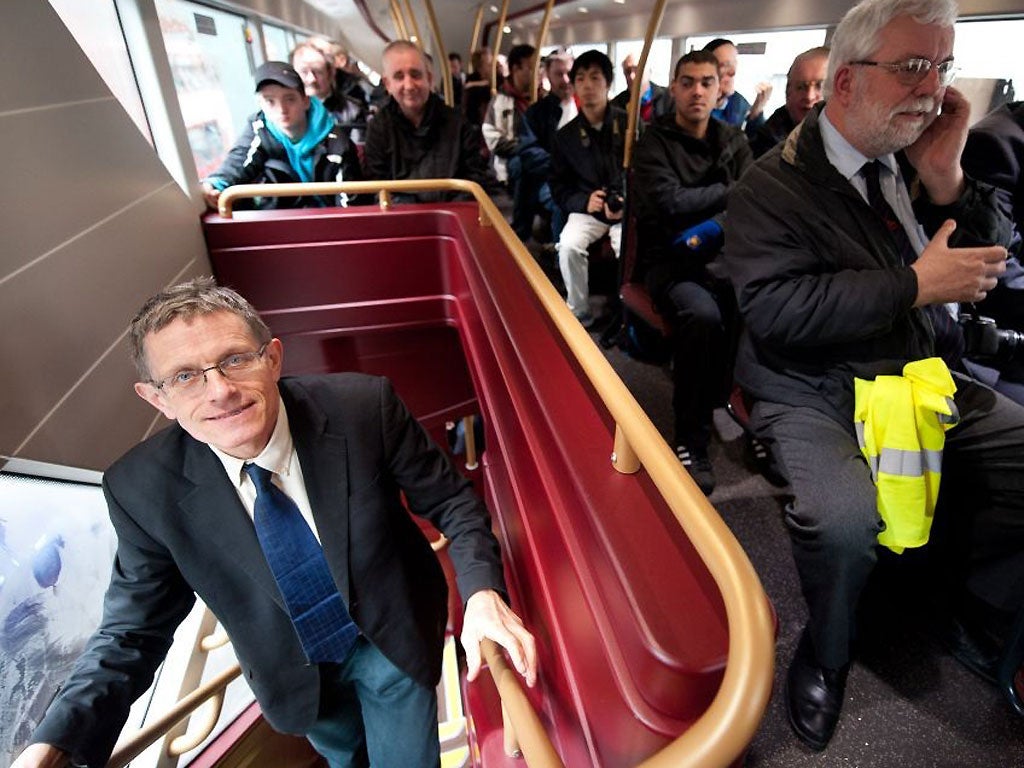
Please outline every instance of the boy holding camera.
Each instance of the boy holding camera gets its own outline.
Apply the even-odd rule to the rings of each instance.
[[[587,253],[590,245],[607,234],[617,259],[620,251],[624,203],[622,177],[623,153],[627,116],[625,112],[609,104],[608,93],[613,77],[612,63],[606,55],[596,50],[588,50],[575,60],[570,73],[580,110],[578,116],[557,132],[553,146],[551,188],[556,203],[568,216],[558,244],[559,267],[565,284],[569,308],[587,329],[596,322],[589,308],[588,271]]]

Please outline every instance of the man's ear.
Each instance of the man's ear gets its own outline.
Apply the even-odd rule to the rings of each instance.
[[[134,389],[137,395],[162,413],[167,418],[173,420],[176,418],[174,410],[168,406],[162,393],[153,385],[147,382],[135,382]]]
[[[266,363],[269,369],[273,372],[275,381],[280,378],[283,366],[283,345],[279,338],[274,337],[268,344],[265,351]]]
[[[848,107],[851,102],[854,87],[853,80],[853,68],[848,65],[842,65],[836,71],[833,80],[832,98],[844,107]]]

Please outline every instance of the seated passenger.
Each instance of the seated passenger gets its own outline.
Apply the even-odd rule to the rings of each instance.
[[[672,96],[667,88],[650,82],[649,71],[645,71],[641,81],[641,95],[639,105],[638,124],[645,125],[650,123],[654,119],[673,112]],[[637,75],[637,63],[633,54],[628,54],[622,61],[621,66],[626,82],[626,88],[611,100],[612,105],[624,110],[628,110],[631,94],[631,87]]]
[[[356,60],[350,57],[346,49],[337,42],[320,37],[311,37],[308,42],[318,49],[332,65],[334,73],[334,92],[342,96],[354,99],[365,107],[368,103],[370,85],[359,70]]]
[[[490,103],[481,129],[486,145],[492,156],[495,173],[500,182],[509,181],[508,166],[509,159],[515,154],[523,117],[530,103],[535,49],[532,45],[523,44],[512,47],[508,56],[510,74]]]
[[[493,64],[493,55],[489,47],[484,46],[472,52],[471,57],[471,71],[467,78],[464,86],[462,108],[463,113],[470,124],[479,127],[484,122],[489,104],[492,97],[490,80]],[[497,76],[496,87],[501,87],[503,80],[499,72]]]
[[[720,96],[718,104],[712,113],[712,117],[732,125],[743,128],[751,133],[765,121],[763,110],[771,96],[772,86],[768,83],[758,83],[754,104],[750,104],[742,95],[736,92],[734,83],[738,60],[738,51],[735,45],[729,40],[718,38],[705,45],[704,50],[712,52],[719,63]]]
[[[856,607],[878,557],[878,534],[884,531],[872,470],[861,453],[854,425],[854,380],[902,374],[905,364],[934,356],[950,326],[944,303],[982,301],[1003,272],[1013,227],[999,210],[992,189],[964,175],[959,160],[968,129],[969,102],[952,87],[956,0],[863,0],[845,15],[834,33],[824,98],[788,137],[781,152],[770,152],[754,164],[730,192],[725,261],[745,323],[735,377],[754,401],[750,426],[772,445],[796,499],[784,515],[810,617],[787,673],[786,703],[790,724],[802,742],[819,751],[827,745],[839,719],[856,628]],[[975,381],[954,372],[957,424],[945,433],[935,525],[927,554],[937,562],[931,579],[937,620],[951,629],[944,635],[956,655],[982,674],[992,673],[992,654],[974,655],[964,608],[977,599],[1000,611],[1016,612],[1024,600],[1024,577],[1019,568],[1024,542],[1024,409]],[[917,483],[925,477],[912,463],[937,457],[895,449],[885,475]]]
[[[489,194],[498,191],[498,184],[483,155],[483,144],[480,133],[432,91],[432,74],[419,48],[409,41],[399,40],[391,43],[384,49],[382,78],[390,97],[369,125],[365,150],[365,169],[367,178],[375,180],[428,179],[460,178],[478,182]],[[409,195],[395,195],[396,200],[430,202],[463,198],[465,196],[449,192],[422,192]]]
[[[677,455],[704,493],[710,494],[716,483],[708,453],[714,408],[723,402],[728,393],[735,333],[735,312],[731,283],[710,273],[706,265],[717,256],[722,246],[727,191],[751,163],[751,151],[741,130],[710,117],[718,98],[718,62],[708,51],[692,51],[677,62],[671,87],[676,112],[655,120],[642,135],[634,157],[633,200],[637,213],[639,267],[653,300],[672,326],[675,441]]]
[[[550,172],[550,157],[548,152],[540,147],[525,117],[529,103],[534,65],[535,47],[528,45],[517,45],[510,50],[508,58],[510,73],[499,92],[491,102],[483,128],[484,139],[492,155],[493,165],[498,179],[507,182],[513,201],[512,228],[522,242],[526,243],[531,237],[535,215],[543,202],[546,209],[555,208],[546,182]]]
[[[448,56],[452,87],[453,103],[456,109],[461,109],[466,74],[463,70],[462,66],[463,62],[460,54],[456,52],[450,52]]]
[[[963,170],[971,175],[994,186],[1001,210],[1013,220],[1018,238],[1024,234],[1024,102],[1014,102],[1000,107],[975,124],[969,133],[962,159]],[[978,307],[980,314],[992,316],[1001,326],[1024,331],[1024,299],[1020,293],[1024,288],[1024,271],[1019,262],[1020,252],[1018,243],[1018,253],[1007,263],[1007,270],[996,287]]]
[[[794,60],[787,74],[786,95],[786,103],[773,112],[767,121],[748,134],[754,158],[758,158],[784,139],[822,98],[822,89],[827,72],[829,49],[825,47],[816,47],[799,54]]]
[[[616,257],[619,257],[624,204],[622,174],[626,113],[609,105],[608,92],[612,78],[612,64],[606,55],[596,50],[587,50],[575,61],[569,74],[580,105],[580,114],[557,132],[552,157],[551,191],[556,202],[568,216],[558,243],[559,266],[566,287],[568,307],[587,329],[595,323],[589,308],[588,247],[607,233]]]
[[[204,198],[209,207],[215,209],[221,192],[233,184],[356,181],[362,178],[355,147],[320,101],[306,95],[302,79],[288,63],[271,61],[260,66],[255,73],[256,89],[261,110],[248,118],[246,128],[217,171],[202,181]],[[349,196],[342,194],[334,196],[271,197],[239,202],[238,208],[253,206],[260,208],[318,207],[349,204]]]
[[[362,143],[365,137],[368,113],[366,102],[342,94],[335,86],[335,67],[329,58],[311,42],[299,44],[292,52],[290,59],[293,66],[302,79],[308,96],[320,99],[342,129],[347,130],[352,141]]]

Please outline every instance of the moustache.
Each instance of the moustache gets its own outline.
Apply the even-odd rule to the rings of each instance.
[[[937,103],[935,99],[930,97],[921,97],[910,100],[899,106],[893,110],[893,115],[901,113],[914,112],[922,112],[928,114],[934,113],[937,107]]]

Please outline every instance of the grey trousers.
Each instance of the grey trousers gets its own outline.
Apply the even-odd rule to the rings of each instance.
[[[843,425],[816,409],[761,401],[752,410],[752,428],[769,443],[791,486],[795,501],[787,509],[785,521],[810,618],[809,627],[819,665],[839,669],[850,660],[857,602],[877,559],[877,535],[883,525],[876,508],[876,490],[856,440],[852,423]],[[957,566],[946,574],[939,589],[966,588],[991,605],[1004,611],[1016,611],[1024,601],[1024,407],[965,377],[955,376],[958,389],[955,398],[962,421],[947,433],[939,498],[930,546],[936,545],[937,535]]]

